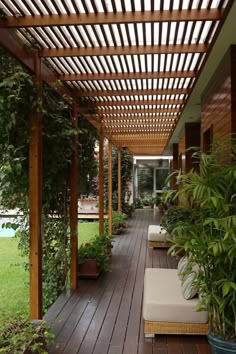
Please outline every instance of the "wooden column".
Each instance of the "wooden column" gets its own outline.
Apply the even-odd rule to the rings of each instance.
[[[194,152],[194,150],[188,150],[189,148],[194,147],[199,147],[200,149],[200,133],[201,123],[199,122],[196,122],[192,123],[185,123],[185,160],[186,158],[185,165],[185,171],[186,173],[193,169],[198,172],[199,166],[199,162],[192,156]]]
[[[70,230],[71,252],[70,277],[71,288],[76,289],[78,285],[78,279],[77,275],[78,267],[78,136],[76,133],[73,137],[73,153],[70,172]],[[72,111],[72,122],[73,128],[76,132],[78,129],[78,108],[75,102],[73,102]]]
[[[179,147],[178,143],[173,143],[172,148],[172,169],[173,171],[178,170],[179,166],[178,167],[179,157]],[[173,188],[177,188],[176,180],[176,176],[173,176],[171,183],[171,187]]]
[[[109,141],[108,150],[108,233],[111,237],[112,235],[112,145],[111,141]]]
[[[41,224],[42,220],[42,161],[41,163],[42,155],[42,145],[41,141],[42,135],[42,115],[39,110],[35,110],[31,113],[30,120],[30,132],[29,155],[29,216],[30,238],[30,319],[42,319],[42,233],[42,228]],[[35,80],[39,90],[39,98],[42,99],[41,88],[42,90],[41,71],[41,63],[37,51],[35,54]]]
[[[118,212],[120,213],[122,212],[121,199],[121,151],[122,150],[118,149]]]
[[[99,148],[99,235],[103,235],[104,233],[104,160],[104,136],[102,131],[102,129],[100,133]]]

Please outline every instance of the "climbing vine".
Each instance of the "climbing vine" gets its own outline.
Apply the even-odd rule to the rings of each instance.
[[[96,170],[96,164],[93,151],[96,140],[95,131],[83,117],[79,117],[79,131],[74,131],[71,122],[71,107],[61,98],[56,95],[54,89],[44,85],[42,89],[42,104],[38,101],[37,89],[34,83],[34,78],[20,66],[16,60],[8,56],[2,49],[0,55],[1,70],[0,75],[0,167],[0,189],[1,207],[5,209],[18,209],[20,216],[18,220],[16,235],[19,241],[19,247],[25,255],[29,255],[29,202],[28,198],[29,160],[29,117],[33,110],[41,110],[43,118],[42,143],[42,204],[43,226],[43,305],[45,312],[66,286],[68,274],[70,256],[69,251],[70,247],[69,236],[69,174],[72,155],[72,138],[75,134],[79,134],[79,158],[83,167],[79,167],[79,175],[84,177],[85,165],[86,165],[86,174],[93,176]],[[90,148],[84,149],[83,143],[87,139]],[[89,160],[91,164],[85,164]]]

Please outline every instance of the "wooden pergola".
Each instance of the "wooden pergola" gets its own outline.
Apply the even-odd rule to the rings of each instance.
[[[112,202],[112,143],[119,148],[118,168],[120,177],[121,149],[125,147],[134,155],[163,155],[220,30],[234,2],[230,0],[158,0],[93,0],[0,0],[2,14],[0,22],[0,44],[13,55],[35,75],[36,84],[40,87],[42,81],[54,86],[57,93],[72,102],[73,122],[75,129],[78,124],[78,113],[82,115],[100,131],[100,176],[99,200],[100,234],[103,233],[103,147],[104,138],[109,139],[109,229],[111,234]],[[43,122],[40,113],[32,112],[30,146],[30,259],[31,268],[30,288],[31,318],[40,318],[42,314],[41,249],[41,183],[40,179],[41,159],[41,130]],[[71,171],[71,287],[77,288],[77,173],[78,159],[74,153]],[[121,210],[120,200],[121,186],[119,178],[118,189],[118,209]],[[74,141],[75,147],[77,143],[76,137]],[[33,119],[37,114],[38,120]]]

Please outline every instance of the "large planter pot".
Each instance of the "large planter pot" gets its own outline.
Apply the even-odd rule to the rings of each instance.
[[[234,342],[222,340],[219,338],[209,334],[208,336],[208,340],[211,346],[212,350],[212,354],[235,354],[236,352],[236,342]]]
[[[84,262],[78,265],[78,274],[79,278],[94,279],[98,278],[100,272],[96,259],[86,259]]]

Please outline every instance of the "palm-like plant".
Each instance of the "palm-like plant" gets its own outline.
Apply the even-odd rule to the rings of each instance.
[[[170,252],[177,247],[182,247],[187,253],[191,254],[191,262],[199,264],[199,271],[196,280],[196,284],[199,290],[201,300],[198,309],[208,310],[209,318],[210,332],[215,335],[225,340],[236,341],[236,146],[233,144],[226,149],[231,152],[231,156],[228,155],[228,163],[222,162],[222,145],[217,145],[210,154],[201,153],[197,156],[200,160],[200,172],[198,173],[191,171],[189,173],[180,175],[180,188],[176,195],[186,207],[191,207],[198,211],[198,216],[195,220],[194,224],[185,223],[175,228],[174,233],[175,237]]]

